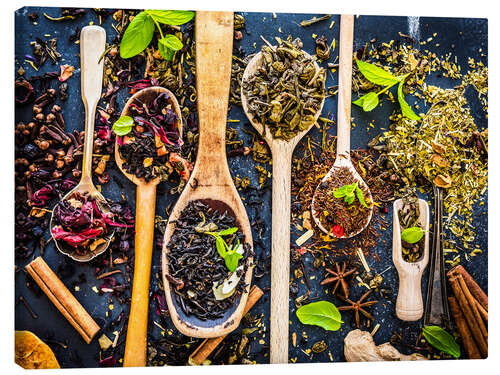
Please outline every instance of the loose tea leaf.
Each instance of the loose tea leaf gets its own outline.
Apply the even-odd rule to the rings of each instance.
[[[333,303],[326,301],[318,301],[300,307],[296,312],[297,317],[302,324],[315,325],[321,327],[326,330],[333,331],[337,331],[343,322],[341,319],[341,315],[338,309]]]
[[[424,235],[424,231],[419,227],[409,227],[411,228],[406,228],[401,234],[401,239],[406,242],[412,244],[419,242],[420,240]]]
[[[422,334],[430,345],[441,351],[451,355],[455,358],[459,358],[461,353],[460,352],[460,347],[452,336],[447,332],[438,326],[424,326],[422,330]]]

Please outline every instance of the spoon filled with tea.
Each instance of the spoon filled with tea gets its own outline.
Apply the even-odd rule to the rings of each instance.
[[[77,186],[66,194],[53,210],[50,226],[52,236],[58,250],[77,261],[84,262],[89,261],[104,252],[108,247],[114,232],[113,227],[119,225],[113,220],[114,216],[107,201],[94,185],[92,179],[92,166],[94,126],[96,107],[101,95],[103,74],[103,61],[99,59],[105,49],[106,35],[105,30],[98,26],[87,26],[82,29],[80,38],[81,84],[81,93],[85,109],[85,133],[81,179]]]
[[[350,238],[362,232],[370,222],[372,215],[372,197],[369,188],[352,164],[350,156],[350,129],[352,64],[354,19],[352,15],[341,15],[339,61],[339,78],[337,140],[336,159],[331,169],[324,177],[316,189],[311,204],[312,217],[317,225],[323,232],[338,238]]]

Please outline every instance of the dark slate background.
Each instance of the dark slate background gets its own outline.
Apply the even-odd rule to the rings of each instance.
[[[67,41],[77,25],[82,27],[92,22],[99,24],[98,17],[90,9],[85,16],[74,21],[52,22],[42,16],[43,11],[55,17],[60,14],[59,8],[41,8],[27,7],[15,12],[15,45],[16,61],[22,64],[28,76],[59,69],[58,64],[72,64],[77,69],[69,82],[69,100],[61,104],[68,129],[82,130],[84,126],[84,110],[80,95],[79,45]],[[37,296],[25,286],[26,275],[19,271],[16,275],[16,298],[21,294],[31,303],[39,318],[33,320],[22,305],[16,306],[15,325],[16,330],[31,330],[40,337],[62,341],[67,340],[70,350],[51,343],[63,367],[96,367],[100,348],[96,339],[88,346],[44,295]],[[437,32],[435,40],[419,48],[431,50],[440,56],[451,51],[457,57],[463,73],[467,71],[467,58],[472,57],[487,64],[487,59],[479,51],[487,55],[487,37],[488,27],[486,19],[434,18],[420,18],[420,40],[425,40]],[[285,37],[289,34],[302,38],[306,52],[314,53],[314,40],[311,34],[325,35],[330,43],[334,37],[339,42],[339,15],[334,15],[331,19],[306,28],[299,27],[300,21],[311,18],[311,14],[277,14],[275,19],[271,13],[244,13],[248,32],[239,43],[249,54],[254,52],[254,42],[260,48],[259,34],[271,41],[275,36]],[[344,323],[338,332],[328,332],[318,327],[302,325],[296,318],[294,302],[290,300],[290,334],[297,332],[297,349],[290,344],[289,356],[299,362],[330,362],[329,352],[335,361],[343,361],[343,339],[352,327],[351,314],[343,313]],[[374,324],[381,323],[380,329],[374,338],[377,345],[387,341],[393,332],[401,330],[411,337],[416,337],[421,323],[404,323],[396,318],[394,308],[397,290],[397,273],[391,261],[392,227],[390,223],[375,249],[380,259],[369,258],[368,263],[373,270],[381,272],[389,268],[383,275],[384,284],[394,289],[392,299],[381,301],[371,310],[375,318]],[[408,17],[361,16],[355,20],[355,48],[360,48],[373,37],[379,42],[401,39],[397,32],[408,34]],[[385,102],[370,113],[364,113],[356,106],[352,106],[352,115],[357,126],[351,131],[352,148],[364,148],[368,140],[389,126],[388,116],[397,104]],[[102,323],[108,309],[108,297],[94,294],[92,286],[101,284],[95,280],[94,267],[74,263],[75,273],[64,279],[66,286],[78,280],[78,275],[84,273],[88,281],[74,294],[92,316]],[[487,292],[487,195],[484,206],[476,206],[474,220],[477,230],[477,242],[484,253],[466,262],[462,254],[462,263],[476,279],[482,288]],[[29,42],[38,36],[48,39],[44,34],[58,38],[57,48],[63,57],[55,67],[48,60],[39,72],[35,72],[28,64],[24,64],[24,55],[32,53]],[[264,337],[253,333],[250,345],[250,358],[260,363],[268,363],[267,346],[269,342],[269,290],[251,312],[256,315],[264,314],[263,322],[267,330]],[[121,193],[125,194],[131,206],[135,208],[135,186],[113,168],[107,168],[124,186],[120,189],[113,179],[103,189],[103,195],[119,201]],[[315,279],[310,281],[313,297],[330,300],[339,305],[341,301],[332,299],[318,283],[325,276],[312,267],[312,256],[307,254],[303,257],[308,276],[316,275]],[[254,169],[255,163],[250,157],[229,159],[232,176],[250,176],[253,184],[257,185],[257,175]],[[474,90],[469,87],[466,93],[472,113],[480,130],[487,127],[487,120]],[[263,195],[264,204],[255,206],[246,205],[250,220],[254,220],[257,209],[267,222],[271,222],[271,198],[269,190]],[[159,187],[157,202],[157,214],[165,217],[165,208],[177,198],[167,193],[172,186]],[[44,259],[55,270],[64,261],[63,256],[51,245],[47,248]],[[241,108],[233,106],[229,113],[229,119],[240,119],[240,123],[230,125],[236,128],[251,129]],[[460,82],[444,78],[439,73],[435,73],[425,81],[448,89]],[[269,225],[262,238],[263,246],[256,246],[256,252],[264,258],[269,255],[271,230]],[[159,321],[151,301],[149,336],[156,339],[161,337],[161,331],[151,320]],[[303,351],[319,340],[326,340],[328,348],[324,353],[308,355]],[[152,289],[158,284],[155,275],[161,271],[159,250],[153,254]],[[16,108],[16,121],[28,121],[31,117],[31,107]],[[337,113],[337,98],[327,98],[322,114]],[[108,18],[102,26],[107,30],[107,41],[111,40],[115,33],[111,26],[112,18]],[[269,274],[255,282],[263,289],[270,286]],[[337,85],[337,74],[328,72],[327,86]],[[26,15],[32,12],[39,13],[38,25],[33,25]],[[123,307],[114,302],[114,309],[109,312],[112,318],[118,316]],[[357,298],[365,291],[360,287],[353,287],[350,298]],[[120,110],[128,94],[123,89],[118,101]],[[320,141],[320,133],[314,128],[309,136]],[[308,290],[303,281],[299,286],[299,296]],[[247,145],[251,145],[249,135],[240,132]],[[292,245],[299,235],[292,226]],[[333,62],[339,51],[336,47],[329,61]],[[426,272],[422,281],[425,299]],[[370,130],[367,126],[374,119],[375,128]],[[421,103],[419,112],[424,112],[427,108]],[[112,328],[105,331],[112,340]],[[334,135],[337,128],[333,127],[328,132]],[[414,105],[416,98],[406,98]],[[392,213],[391,209],[387,217],[391,223]],[[258,343],[261,338],[265,341],[264,347]],[[236,339],[241,328],[232,335]],[[302,151],[303,141],[296,149]],[[329,30],[332,19],[336,24]],[[23,267],[26,263],[18,262],[18,266]],[[304,331],[308,339],[301,338]]]

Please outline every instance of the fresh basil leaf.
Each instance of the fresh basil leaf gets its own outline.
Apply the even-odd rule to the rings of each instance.
[[[136,15],[125,31],[120,44],[120,56],[123,58],[130,58],[142,52],[150,43],[153,37],[155,26],[153,19],[145,12],[141,12]]]
[[[364,198],[363,192],[357,185],[356,188],[356,195],[359,201],[364,207],[368,208],[368,207]]]
[[[379,101],[379,99],[377,93],[373,92],[369,92],[356,100],[357,101],[353,101],[353,104],[357,105],[363,108],[364,111],[367,112],[373,110],[378,105]]]
[[[129,133],[132,129],[134,125],[134,121],[132,117],[128,116],[122,116],[113,124],[112,129],[116,135],[121,136],[123,136]]]
[[[393,85],[399,81],[395,76],[383,69],[375,65],[356,59],[356,63],[360,71],[366,79],[370,80],[369,81],[378,85],[385,86]]]
[[[398,100],[400,104],[401,109],[404,116],[412,120],[419,121],[421,118],[413,112],[413,111],[410,106],[406,103],[403,91],[403,82],[401,81],[398,86]]]
[[[411,244],[416,243],[423,237],[424,233],[424,231],[419,227],[411,227],[402,231],[401,235],[401,239],[406,242]]]
[[[237,232],[238,230],[238,228],[236,227],[232,227],[218,232],[219,236],[225,236],[233,234]]]
[[[215,236],[216,240],[216,247],[219,254],[222,258],[225,258],[227,254],[227,249],[226,251],[227,246],[226,242],[219,236],[217,235]]]
[[[155,20],[160,23],[171,25],[181,25],[186,23],[190,21],[194,16],[194,12],[190,11],[174,10],[155,10],[149,9],[144,11],[149,15]]]
[[[243,256],[238,253],[234,252],[232,253],[228,253],[224,258],[226,267],[227,267],[230,272],[234,272],[238,266],[238,262]]]
[[[170,34],[166,34],[163,38],[159,39],[159,43],[164,45],[165,47],[174,51],[178,51],[179,50],[183,47],[183,43],[174,35]]]
[[[337,331],[343,322],[341,319],[341,315],[339,311],[333,303],[326,301],[318,301],[300,307],[296,312],[297,317],[302,324],[315,325],[321,327],[326,330],[333,331]]]
[[[459,358],[461,353],[460,352],[460,347],[452,336],[447,332],[438,326],[424,326],[422,330],[423,335],[427,342],[435,348],[441,351],[451,355],[455,358]]]

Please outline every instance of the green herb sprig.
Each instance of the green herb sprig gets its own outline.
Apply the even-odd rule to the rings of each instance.
[[[119,136],[123,136],[126,135],[131,132],[132,129],[134,125],[134,121],[132,117],[128,116],[122,116],[113,124],[112,129],[115,134]]]
[[[459,346],[453,337],[447,332],[438,326],[424,326],[422,330],[422,334],[428,343],[435,348],[443,352],[451,355],[455,358],[459,358],[461,354]]]
[[[224,260],[226,266],[230,272],[234,272],[238,266],[238,261],[244,256],[236,251],[240,248],[239,238],[236,245],[230,247],[227,243],[222,237],[230,235],[235,233],[239,230],[237,227],[233,227],[217,232],[204,232],[216,238],[216,247],[219,254]]]
[[[359,200],[360,204],[367,208],[368,208],[362,191],[359,187],[357,182],[352,183],[354,184],[345,185],[335,190],[333,194],[335,198],[344,198],[344,202],[350,205],[354,203],[356,197]]]
[[[315,325],[321,327],[326,330],[333,331],[337,331],[343,322],[341,319],[341,315],[338,309],[333,303],[326,301],[318,301],[300,307],[296,312],[297,317],[302,324]]]
[[[403,85],[405,80],[409,74],[396,77],[387,71],[375,65],[356,59],[356,63],[360,71],[366,79],[373,83],[382,86],[386,87],[377,92],[370,92],[352,102],[362,108],[366,112],[373,110],[379,104],[379,95],[385,92],[398,83],[398,99],[403,116],[410,118],[412,120],[419,121],[420,117],[416,115],[405,100],[403,89]]]
[[[194,12],[188,11],[162,10],[151,10],[147,9],[137,14],[124,32],[120,45],[120,56],[123,58],[130,58],[142,52],[149,44],[154,36],[155,25],[161,35],[158,41],[158,49],[162,57],[169,61],[171,61],[175,53],[183,47],[183,43],[174,35],[170,34],[164,35],[162,30],[159,24],[173,25],[173,26],[185,24],[191,20],[194,16]]]
[[[419,242],[424,235],[424,232],[422,228],[418,227],[410,227],[402,231],[401,235],[401,239],[406,242],[412,244]]]

